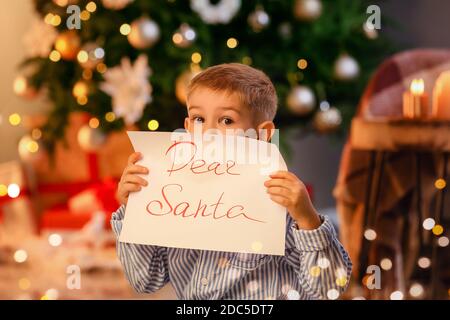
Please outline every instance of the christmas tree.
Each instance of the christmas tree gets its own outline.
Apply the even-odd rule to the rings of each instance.
[[[228,62],[240,62],[263,70],[270,76],[276,87],[280,102],[276,123],[281,128],[300,126],[322,132],[345,132],[361,93],[372,71],[387,53],[386,41],[367,22],[369,1],[327,0],[266,0],[252,1],[230,0],[151,0],[35,0],[35,8],[40,17],[26,38],[29,57],[21,66],[15,88],[18,94],[30,96],[38,92],[47,96],[52,106],[47,121],[37,135],[49,148],[59,139],[63,137],[70,112],[85,111],[91,116],[86,135],[101,135],[135,124],[141,130],[172,130],[181,126],[186,113],[184,105],[187,83],[197,73],[208,66]]]

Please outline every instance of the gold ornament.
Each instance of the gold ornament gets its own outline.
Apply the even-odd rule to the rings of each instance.
[[[55,49],[60,53],[62,58],[66,60],[71,60],[75,59],[78,53],[80,46],[80,40],[76,32],[72,30],[68,31],[65,31],[59,34],[55,42]]]
[[[287,102],[286,100],[287,105],[291,112],[298,115],[306,115],[313,111],[316,104],[316,99],[313,91],[309,87],[301,85],[299,85],[292,88],[287,97]]]
[[[106,139],[105,135],[100,129],[96,128],[92,128],[88,125],[83,125],[78,132],[77,138],[79,144],[82,149],[88,152],[93,152],[99,149],[104,143]]]
[[[331,107],[327,104],[329,108],[323,108],[318,112],[316,114],[313,121],[313,124],[316,130],[322,133],[329,133],[334,131],[338,129],[342,122],[342,117],[340,112],[336,107]]]
[[[317,19],[321,16],[322,12],[322,4],[321,0],[296,0],[294,7],[294,16],[300,20],[305,21],[313,21]]]
[[[199,68],[195,69],[196,68],[189,70],[188,70],[182,73],[176,80],[175,89],[175,93],[177,98],[181,103],[186,104],[187,92],[188,87],[191,80],[201,71]]]
[[[144,49],[148,48],[152,46],[159,40],[160,36],[160,30],[158,25],[154,21],[147,17],[141,17],[133,22],[131,25],[131,30],[127,37],[129,41],[132,46],[138,49]]]
[[[336,79],[343,81],[350,81],[355,79],[359,76],[360,72],[360,68],[358,63],[355,58],[347,54],[342,54],[336,61],[334,67],[334,74]]]

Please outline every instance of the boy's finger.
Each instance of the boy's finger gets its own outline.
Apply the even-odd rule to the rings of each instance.
[[[147,174],[149,173],[149,169],[145,167],[139,165],[135,165],[131,164],[126,169],[126,173],[136,173]]]
[[[289,201],[286,197],[275,195],[271,195],[270,198],[272,200],[280,205],[285,207],[289,205]]]
[[[133,155],[132,153],[128,159],[128,164],[133,164],[138,161],[141,157],[142,156],[140,152],[134,152]]]
[[[293,182],[289,180],[280,178],[273,178],[264,182],[264,186],[268,188],[271,187],[281,187],[289,189],[293,188],[294,186]]]
[[[143,188],[139,185],[134,183],[124,183],[124,190],[128,192],[136,192],[141,190]]]
[[[271,195],[275,195],[288,197],[291,193],[290,194],[290,189],[282,187],[271,187],[267,189],[267,193],[268,193]]]
[[[277,171],[269,175],[269,177],[274,178],[279,178],[294,179],[298,179],[297,176],[292,173],[288,171],[286,171],[280,170],[282,171]]]
[[[126,183],[133,183],[138,184],[143,186],[147,186],[148,184],[148,182],[144,179],[136,175],[135,175],[130,174],[125,176],[124,181]]]

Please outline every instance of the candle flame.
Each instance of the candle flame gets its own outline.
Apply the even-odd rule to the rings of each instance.
[[[424,92],[424,80],[422,79],[415,79],[411,82],[410,91],[415,95],[422,95]]]

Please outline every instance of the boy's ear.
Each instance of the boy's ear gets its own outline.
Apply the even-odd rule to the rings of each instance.
[[[271,121],[265,121],[260,124],[259,124],[257,129],[258,135],[258,139],[261,140],[268,142],[270,141],[275,131],[275,124]]]
[[[189,132],[189,123],[190,125],[189,119],[190,118],[186,117],[184,123],[184,127],[187,132]]]

